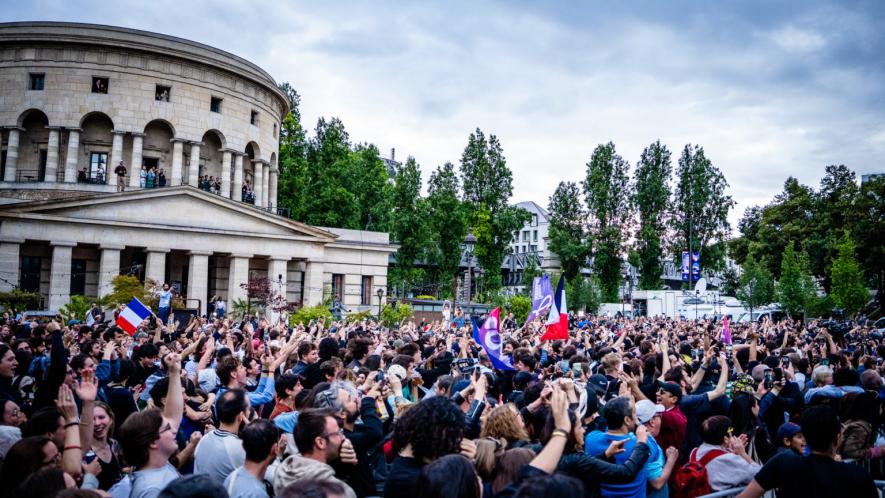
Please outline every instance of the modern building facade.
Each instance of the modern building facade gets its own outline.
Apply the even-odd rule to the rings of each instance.
[[[521,291],[525,288],[522,275],[526,266],[533,264],[544,272],[559,271],[560,263],[558,258],[548,247],[549,214],[544,208],[532,201],[519,202],[515,205],[526,210],[531,214],[530,220],[524,226],[514,233],[514,236],[509,245],[509,253],[505,258],[503,268],[505,285],[516,291]]]
[[[0,24],[0,240],[0,289],[20,288],[42,293],[44,309],[55,310],[69,301],[71,293],[95,296],[107,294],[112,277],[122,272],[179,286],[191,306],[206,310],[207,300],[216,295],[231,301],[245,297],[241,284],[253,276],[265,276],[275,282],[291,303],[316,304],[331,293],[339,295],[347,307],[368,306],[375,289],[386,286],[387,255],[393,251],[386,234],[317,228],[277,216],[279,123],[289,110],[287,97],[265,71],[242,58],[199,43],[160,34],[109,26],[69,23],[29,22]],[[122,162],[128,173],[119,179],[114,169]]]

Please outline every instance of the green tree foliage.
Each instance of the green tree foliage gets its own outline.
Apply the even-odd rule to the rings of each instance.
[[[525,294],[531,296],[534,278],[542,276],[542,271],[538,265],[538,261],[535,257],[530,257],[522,273],[522,285],[525,286]]]
[[[279,86],[288,96],[290,104],[290,112],[282,119],[279,136],[279,163],[278,205],[283,208],[288,209],[290,217],[297,220],[304,220],[306,213],[306,206],[309,193],[307,188],[310,177],[307,156],[308,141],[301,123],[300,104],[300,95],[285,81]]]
[[[468,143],[463,152],[461,160],[461,173],[463,188],[463,199],[467,207],[468,217],[477,238],[475,253],[479,266],[483,269],[484,287],[488,292],[493,292],[501,287],[501,265],[513,233],[531,218],[526,210],[510,205],[509,201],[512,194],[512,173],[506,164],[501,145],[495,135],[489,135],[488,140],[478,127],[468,138]]]
[[[567,307],[569,311],[576,311],[583,310],[588,313],[593,314],[597,312],[601,301],[600,286],[598,278],[595,275],[588,278],[580,275],[573,279],[566,282],[566,293]]]
[[[857,241],[857,255],[864,269],[867,280],[873,288],[877,289],[878,304],[881,316],[885,311],[885,178],[879,177],[863,184],[855,202],[856,219],[852,237]]]
[[[676,169],[677,184],[675,188],[671,226],[675,234],[671,247],[674,256],[678,257],[689,248],[689,234],[691,234],[691,247],[693,251],[700,251],[702,267],[718,270],[722,268],[724,263],[724,247],[716,243],[727,240],[730,229],[728,221],[728,213],[735,203],[725,191],[729,186],[723,174],[706,156],[702,147],[695,145],[687,144],[683,150]]]
[[[4,311],[9,312],[13,315],[29,308],[37,308],[42,297],[39,293],[23,291],[19,289],[14,289],[10,291],[0,292],[0,306],[2,306]]]
[[[332,318],[332,314],[327,305],[321,303],[311,307],[301,307],[289,317],[289,326],[295,326],[301,324],[307,327],[312,320],[319,320],[321,317],[325,319],[325,323],[331,322]]]
[[[81,322],[85,320],[85,315],[89,310],[92,303],[98,301],[96,298],[82,295],[72,295],[69,302],[59,309],[59,314],[68,319],[80,320]]]
[[[645,290],[661,289],[663,283],[660,277],[663,272],[662,258],[663,254],[663,237],[666,232],[666,225],[671,191],[669,183],[672,169],[670,150],[658,140],[644,149],[636,168],[633,193],[633,204],[638,214],[639,226],[636,236],[635,246],[639,256],[639,268],[641,275],[639,281],[639,288]]]
[[[816,295],[816,286],[812,277],[808,270],[807,256],[803,253],[795,253],[795,243],[791,242],[784,249],[780,262],[780,277],[777,283],[777,300],[784,312],[794,317],[804,314],[812,300]]]
[[[384,326],[389,327],[394,327],[399,325],[402,321],[412,317],[413,313],[412,307],[408,304],[404,303],[393,303],[383,306],[381,314],[381,321]]]
[[[312,225],[357,229],[360,222],[361,212],[358,195],[352,190],[352,179],[351,148],[348,135],[341,121],[335,118],[327,122],[324,118],[320,118],[315,129],[315,136],[310,142],[307,156],[309,167],[309,176],[306,187],[307,193],[305,201],[305,222]]]
[[[143,283],[135,276],[129,275],[118,275],[113,278],[111,283],[112,289],[111,293],[106,296],[102,299],[103,303],[111,306],[115,306],[121,304],[128,304],[133,298],[137,298],[144,304],[151,306],[150,294]],[[151,308],[156,310],[156,305]]]
[[[406,271],[412,269],[416,260],[424,258],[424,252],[427,246],[428,235],[426,205],[420,194],[422,186],[420,167],[413,157],[409,157],[405,163],[398,168],[393,188],[393,210],[391,218],[391,235],[399,246],[397,253],[397,266]]]
[[[843,233],[842,239],[837,246],[837,256],[833,261],[831,270],[832,288],[830,295],[835,306],[844,309],[847,315],[853,315],[862,309],[866,304],[869,298],[869,294],[864,285],[862,271],[855,257],[855,245],[847,230]]]
[[[393,187],[389,181],[388,171],[376,147],[370,144],[362,144],[357,146],[351,154],[350,190],[356,197],[360,207],[358,229],[377,231],[389,231],[392,209]]]
[[[460,185],[453,164],[448,162],[438,168],[431,174],[428,185],[427,212],[428,226],[430,227],[428,251],[428,260],[436,269],[439,282],[452,282],[451,295],[454,295],[455,279],[461,262],[461,243],[467,232],[466,211],[460,199]]]
[[[618,288],[621,270],[621,257],[628,232],[630,219],[630,199],[627,191],[629,163],[616,153],[614,144],[610,142],[596,147],[587,166],[587,173],[583,185],[589,222],[588,232],[593,244],[594,274],[598,276],[603,301],[616,301],[618,297]]]
[[[733,266],[728,266],[722,271],[720,289],[722,295],[731,296],[735,296],[740,285],[740,277]]]
[[[747,308],[754,312],[759,308],[772,302],[775,297],[774,280],[765,263],[749,259],[744,264],[739,287],[737,290],[736,296],[742,303]]]
[[[549,200],[548,210],[550,218],[548,228],[549,249],[559,257],[563,272],[569,280],[575,278],[586,263],[590,250],[590,245],[585,232],[584,223],[586,215],[579,196],[579,186],[573,182],[560,182],[557,188]]]

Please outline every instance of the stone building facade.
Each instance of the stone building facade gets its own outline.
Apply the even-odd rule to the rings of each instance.
[[[218,295],[229,302],[246,296],[240,285],[252,276],[266,276],[275,282],[290,301],[313,305],[332,293],[340,295],[348,308],[368,306],[377,288],[386,287],[387,258],[394,249],[388,242],[387,234],[316,228],[277,215],[279,122],[290,111],[287,97],[265,71],[242,58],[199,43],[155,33],[108,26],[68,23],[0,23],[0,289],[19,288],[41,292],[45,309],[54,310],[68,302],[72,293],[96,296],[108,293],[112,277],[122,272],[179,286],[191,306],[206,310],[209,298]],[[119,180],[114,170],[122,161],[128,174]],[[119,181],[126,191],[117,193]]]

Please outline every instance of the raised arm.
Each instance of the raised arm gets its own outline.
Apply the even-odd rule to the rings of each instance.
[[[712,401],[724,395],[726,391],[726,388],[729,375],[729,371],[724,352],[721,352],[719,357],[720,371],[720,377],[715,390],[708,392],[708,399]]]
[[[181,422],[183,414],[183,396],[180,377],[181,363],[180,355],[173,353],[169,353],[164,359],[166,370],[169,380],[165,404],[163,412],[163,416],[171,426],[173,432],[177,432]]]

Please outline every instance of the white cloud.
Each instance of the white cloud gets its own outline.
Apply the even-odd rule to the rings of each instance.
[[[777,30],[771,33],[771,39],[781,48],[790,52],[805,53],[812,52],[822,49],[826,44],[826,39],[820,34],[812,31],[799,28],[791,25]]]

